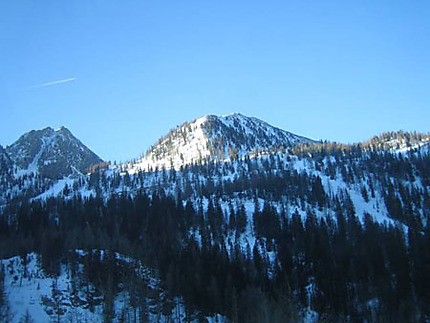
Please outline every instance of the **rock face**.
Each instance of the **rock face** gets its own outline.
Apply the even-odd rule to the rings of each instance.
[[[14,143],[6,148],[6,151],[13,163],[21,169],[31,173],[36,173],[42,176],[54,179],[78,173],[85,173],[91,165],[102,162],[102,159],[89,149],[66,128],[62,127],[56,130],[49,127],[41,130],[33,130],[28,132],[23,135]]]
[[[238,114],[233,114],[226,116],[207,115],[183,124],[172,130],[147,151],[146,155],[138,163],[141,169],[158,168],[178,168],[183,165],[199,162],[203,160],[214,161],[222,161],[232,157],[240,157],[260,151],[275,148],[290,148],[296,145],[313,142],[311,139],[299,136],[272,126],[259,119]]]

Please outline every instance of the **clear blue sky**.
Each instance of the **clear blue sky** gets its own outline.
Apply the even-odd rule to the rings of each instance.
[[[28,130],[65,125],[80,139],[104,159],[121,161],[137,157],[172,127],[205,114],[226,114],[237,112],[257,117],[286,130],[315,139],[326,139],[341,142],[354,142],[364,140],[385,130],[402,130],[430,131],[430,1],[300,1],[146,0],[133,1],[87,0],[51,1],[18,0],[0,2],[0,144],[7,146]],[[68,79],[63,83],[45,84]]]

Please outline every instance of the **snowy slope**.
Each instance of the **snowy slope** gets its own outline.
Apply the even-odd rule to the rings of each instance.
[[[430,152],[430,139],[428,138],[424,140],[416,143],[412,145],[404,144],[406,143],[396,145],[397,149],[392,149],[391,151],[398,154],[403,154],[405,155],[410,152],[415,153],[425,154],[429,154]]]
[[[410,151],[419,151],[422,153],[428,153],[428,148],[430,144],[430,134],[424,134],[412,132],[397,131],[397,132],[391,131],[393,132],[386,132],[372,138],[368,141],[363,144],[367,147],[369,147],[373,150],[382,150],[389,151],[395,153],[406,153]]]
[[[67,128],[63,127],[56,130],[48,127],[41,130],[27,132],[11,145],[6,148],[7,153],[13,161],[21,170],[17,175],[30,174],[39,174],[45,177],[56,179],[74,174],[86,173],[91,165],[103,162],[100,158],[77,139]]]
[[[142,190],[150,193],[154,191],[174,195],[180,190],[183,198],[200,198],[202,194],[202,186],[221,188],[228,187],[245,179],[250,182],[256,175],[276,176],[286,168],[307,176],[306,181],[312,181],[312,178],[319,178],[327,198],[343,200],[346,195],[350,200],[358,217],[363,221],[365,214],[370,214],[377,222],[396,225],[400,223],[391,218],[385,204],[385,183],[380,183],[369,174],[351,181],[345,179],[344,167],[334,156],[326,157],[322,164],[326,171],[321,170],[312,154],[305,158],[293,155],[289,148],[297,145],[315,142],[271,126],[263,121],[238,114],[225,116],[205,116],[184,124],[171,131],[149,150],[138,163],[115,166],[107,166],[93,172],[91,176],[83,176],[76,178],[63,178],[50,185],[38,198],[44,200],[52,196],[67,198],[78,196],[85,198],[91,196],[102,196],[106,201],[112,194],[135,193]],[[400,153],[418,149],[422,152],[428,148],[429,138],[400,132],[373,138],[370,144],[384,155],[384,147],[395,156]],[[296,210],[305,217],[310,208],[314,214],[321,216],[330,215],[335,217],[333,205],[322,210],[309,204],[304,197],[296,196],[293,190],[279,199],[268,201],[284,208],[291,214]],[[424,190],[423,184],[417,179],[416,183],[404,183],[412,189]],[[243,196],[244,204],[252,198],[250,190],[234,193]],[[43,153],[39,149],[28,168],[32,169]],[[369,192],[372,190],[368,183],[372,183],[376,191],[369,197],[363,197],[363,191]],[[370,155],[365,153],[359,163],[364,162]],[[328,173],[327,169],[330,164],[336,169]],[[173,175],[169,170],[172,165],[176,171]],[[249,163],[254,164],[254,170],[250,169]],[[191,165],[208,165],[200,168]],[[418,210],[423,219],[427,216]],[[271,162],[274,158],[278,160],[275,164]],[[54,130],[44,129],[52,134]],[[50,141],[44,138],[44,144]],[[295,202],[297,198],[304,201]]]
[[[69,193],[69,197],[75,194],[84,197],[102,195],[106,201],[112,195],[127,193],[133,196],[141,191],[149,193],[156,192],[176,196],[179,190],[184,201],[190,199],[196,207],[203,201],[204,210],[207,210],[207,196],[221,190],[225,194],[220,197],[216,197],[226,210],[231,202],[245,205],[250,222],[254,211],[253,199],[255,190],[267,190],[262,183],[257,182],[249,187],[243,187],[243,181],[249,183],[257,176],[288,179],[291,174],[298,174],[307,185],[316,179],[320,180],[325,194],[328,199],[337,199],[342,200],[348,196],[359,219],[364,223],[365,214],[370,214],[375,221],[382,224],[405,226],[398,221],[391,218],[385,205],[383,184],[370,173],[363,179],[355,179],[351,182],[345,181],[338,166],[334,177],[329,176],[326,170],[318,170],[315,161],[311,158],[303,158],[281,153],[252,156],[249,160],[239,159],[223,163],[206,164],[193,168],[188,167],[181,171],[138,172],[134,173],[122,172],[117,168],[106,170],[97,175],[98,181],[92,185],[87,182],[76,191]],[[290,191],[286,190],[280,197],[260,200],[260,204],[270,203],[276,207],[279,213],[283,208],[289,216],[297,211],[305,220],[310,209],[317,217],[331,216],[335,220],[335,205],[327,202],[323,207],[311,204],[307,199],[315,194],[310,190],[306,192],[304,196],[296,190]],[[63,196],[63,188],[67,181],[62,181],[58,189],[47,192],[41,195],[42,199],[52,196]],[[423,184],[419,181],[407,184],[413,189],[424,190]],[[246,234],[248,242],[253,245],[252,231],[250,227]],[[371,190],[368,183],[372,183],[374,190],[374,196],[370,195]],[[286,188],[296,183],[284,182]],[[363,196],[363,190],[368,192],[366,200]],[[328,164],[328,156],[324,162]],[[73,183],[66,183],[71,187]]]
[[[311,140],[274,127],[261,120],[239,114],[233,114],[225,116],[206,115],[191,122],[182,124],[170,132],[149,149],[145,156],[138,163],[126,165],[129,171],[134,173],[139,170],[150,170],[175,167],[173,168],[178,169],[182,166],[211,161],[222,161],[237,157],[254,154],[272,149],[287,149],[299,144],[314,142]]]
[[[104,316],[106,296],[102,290],[87,280],[85,265],[85,257],[96,257],[103,262],[108,256],[109,252],[102,250],[92,250],[91,253],[80,250],[74,252],[78,265],[74,271],[70,263],[62,264],[58,276],[48,275],[41,266],[41,256],[35,253],[0,260],[1,268],[4,274],[3,284],[4,288],[5,304],[0,311],[0,321],[5,322],[15,323],[22,322],[66,322],[78,323],[83,322],[104,322]],[[181,321],[186,313],[182,300],[177,298],[173,300],[174,306],[169,316],[162,314],[160,310],[161,304],[165,298],[164,292],[160,286],[160,281],[154,276],[154,272],[143,266],[140,262],[121,254],[113,252],[114,261],[124,270],[132,272],[152,291],[144,300],[145,305],[134,308],[130,305],[130,296],[127,287],[130,282],[125,280],[119,284],[118,290],[113,300],[113,322],[132,322],[139,318],[139,312],[142,308],[147,311],[146,315],[149,322],[162,322]],[[219,315],[206,318],[208,322],[225,322],[225,318]]]

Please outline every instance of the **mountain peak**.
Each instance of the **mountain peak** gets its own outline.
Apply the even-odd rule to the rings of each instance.
[[[65,126],[62,126],[58,127],[56,130],[55,128],[55,132],[61,133],[62,132],[69,132],[69,131]]]
[[[264,121],[254,117],[249,117],[239,113],[235,113],[224,116],[210,115],[202,116],[190,122],[186,122],[172,130],[148,150],[146,154],[134,167],[139,169],[162,168],[180,168],[181,166],[208,161],[223,161],[231,158],[242,157],[256,152],[267,151],[272,148],[290,148],[299,144],[312,142],[312,140],[291,133],[272,126]]]
[[[6,148],[8,154],[15,164],[25,172],[38,173],[46,177],[53,178],[58,178],[80,172],[86,172],[89,167],[102,161],[98,156],[89,149],[70,132],[66,127],[63,126],[56,130],[50,127],[47,127],[40,130],[32,130],[24,134],[15,142]]]

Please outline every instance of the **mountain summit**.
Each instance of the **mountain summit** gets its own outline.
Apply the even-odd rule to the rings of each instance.
[[[23,135],[15,142],[6,148],[7,154],[18,167],[23,170],[30,173],[38,173],[42,176],[55,179],[78,173],[86,172],[91,165],[99,163],[103,160],[89,149],[66,128],[62,127],[56,130],[50,127],[39,130],[33,130],[28,132]]]
[[[273,148],[290,148],[296,145],[313,142],[311,139],[299,136],[275,127],[259,119],[236,113],[225,116],[207,115],[185,123],[172,130],[149,149],[143,158],[134,166],[141,169],[160,168],[180,168],[180,166],[204,161],[223,161],[229,158],[242,157],[248,154],[253,154]]]

